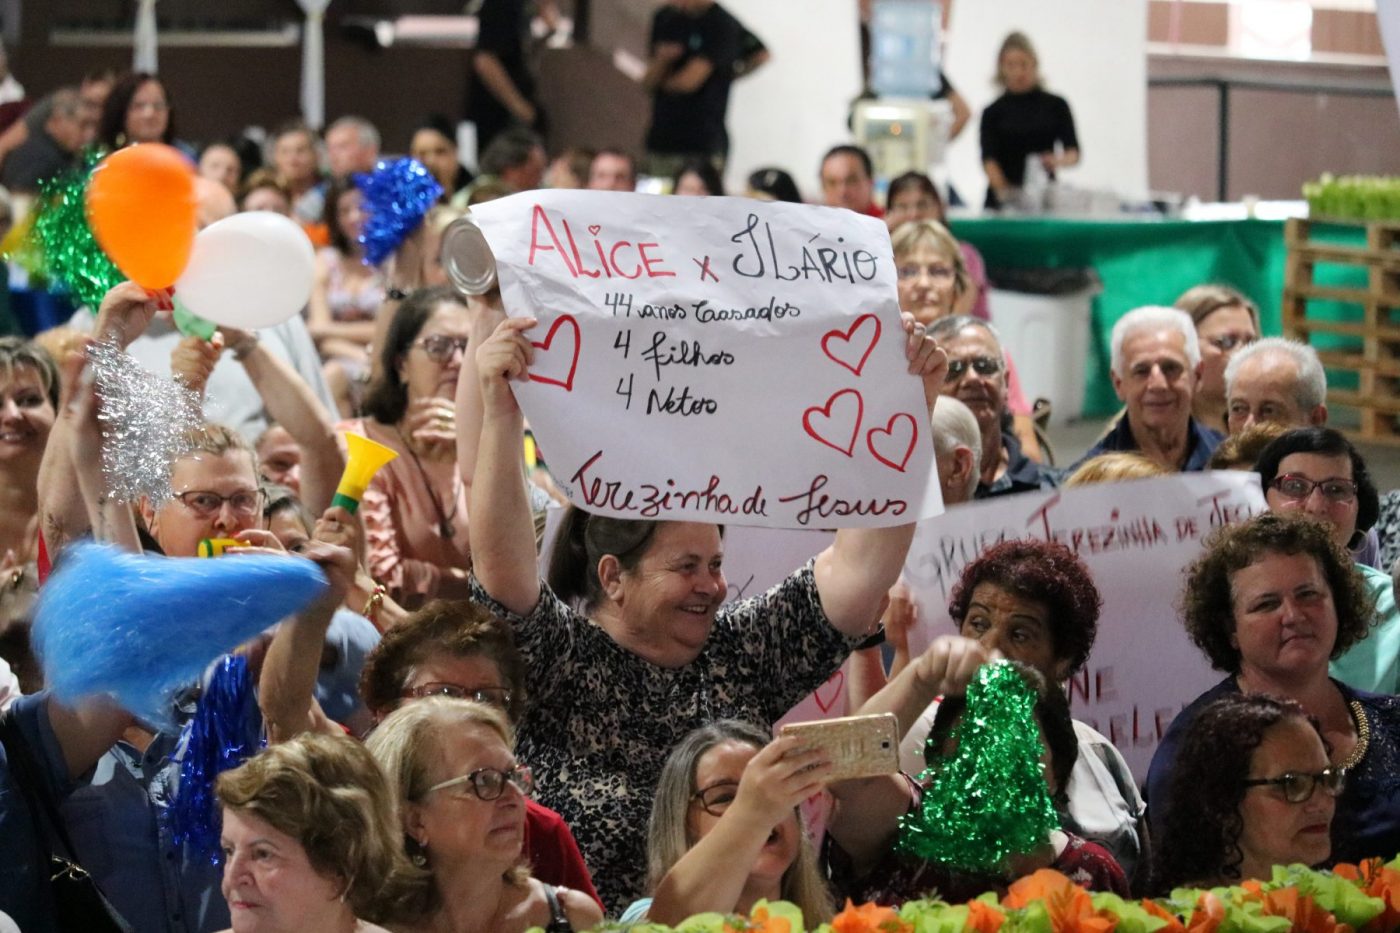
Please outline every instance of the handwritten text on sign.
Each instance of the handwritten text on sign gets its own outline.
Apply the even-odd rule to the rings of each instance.
[[[907,372],[888,234],[880,222],[847,211],[731,198],[686,198],[579,191],[539,191],[514,196],[473,209],[497,259],[504,302],[510,314],[540,319],[529,336],[537,351],[528,382],[515,389],[552,472],[573,503],[590,511],[623,517],[691,520],[790,528],[875,527],[906,523],[941,510],[932,471],[932,446],[921,382]]]
[[[1266,510],[1256,473],[1214,472],[1020,495],[968,504],[919,525],[904,571],[918,608],[917,625],[910,635],[910,650],[918,654],[938,635],[956,633],[947,611],[951,591],[967,565],[1000,541],[1027,538],[1058,541],[1075,551],[1087,566],[1104,601],[1094,647],[1086,665],[1068,684],[1073,715],[1110,738],[1139,779],[1144,779],[1153,750],[1178,710],[1222,678],[1188,638],[1177,611],[1184,582],[1183,570],[1203,552],[1203,542],[1214,530]]]

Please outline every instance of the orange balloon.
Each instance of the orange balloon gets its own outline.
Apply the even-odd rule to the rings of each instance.
[[[196,231],[195,171],[189,160],[178,149],[159,143],[141,143],[110,153],[95,169],[86,188],[86,209],[90,227],[103,250],[129,279],[151,290],[171,287],[188,263]]]

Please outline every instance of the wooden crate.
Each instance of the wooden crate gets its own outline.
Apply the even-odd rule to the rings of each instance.
[[[1351,435],[1360,440],[1400,445],[1400,321],[1400,222],[1365,223],[1365,246],[1349,246],[1313,239],[1311,220],[1295,219],[1287,221],[1285,232],[1287,251],[1282,317],[1284,335],[1315,345],[1317,335],[1338,335],[1349,339],[1347,348],[1318,347],[1319,356],[1327,369],[1356,374],[1358,385],[1356,390],[1328,389],[1327,405],[1350,409],[1357,413],[1358,427]],[[1318,264],[1365,267],[1366,287],[1344,287],[1316,284],[1315,271]],[[1323,301],[1355,306],[1360,312],[1347,321],[1328,320],[1309,313],[1310,308]]]

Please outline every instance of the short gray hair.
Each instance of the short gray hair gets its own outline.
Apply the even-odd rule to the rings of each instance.
[[[346,115],[335,120],[327,129],[327,134],[339,128],[346,127],[354,128],[357,132],[361,143],[376,150],[380,149],[381,141],[380,134],[376,127],[366,118],[355,115]]]
[[[996,344],[1001,354],[1003,364],[1008,361],[1003,341],[997,328],[989,321],[968,315],[953,315],[935,320],[928,328],[927,335],[941,345],[957,337],[966,328],[979,328],[989,335]]]
[[[1295,399],[1300,409],[1307,413],[1325,402],[1327,389],[1324,369],[1316,350],[1311,346],[1296,340],[1280,337],[1271,337],[1259,340],[1236,351],[1228,362],[1224,375],[1227,398],[1231,392],[1240,369],[1249,360],[1264,354],[1287,357],[1295,364],[1297,375],[1294,392]]]
[[[1159,306],[1146,306],[1129,311],[1116,322],[1111,332],[1111,371],[1121,377],[1123,373],[1123,346],[1129,336],[1144,330],[1175,330],[1183,336],[1185,353],[1192,370],[1202,362],[1198,338],[1192,318],[1184,311],[1174,308]]]
[[[965,447],[972,452],[972,466],[968,489],[964,491],[970,497],[981,475],[982,436],[976,418],[966,404],[953,396],[941,395],[936,401],[931,420],[935,453],[937,457],[948,457],[959,447]]]

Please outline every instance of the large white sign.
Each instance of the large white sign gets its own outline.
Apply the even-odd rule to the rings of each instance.
[[[536,191],[485,204],[473,210],[496,256],[505,308],[514,316],[534,315],[541,323],[529,333],[536,353],[529,380],[515,390],[554,475],[573,503],[592,512],[622,517],[705,521],[784,528],[880,527],[907,523],[941,511],[922,382],[908,373],[889,236],[880,221],[841,210],[731,198],[691,198],[582,191]]]
[[[1154,750],[1177,711],[1225,676],[1211,669],[1204,655],[1188,638],[1177,612],[1184,582],[1183,571],[1202,551],[1204,539],[1216,529],[1266,510],[1256,473],[1212,472],[1004,497],[961,506],[919,526],[904,570],[918,608],[918,622],[910,638],[912,654],[922,651],[937,635],[956,632],[946,608],[952,591],[967,564],[1001,541],[1028,538],[1057,541],[1073,549],[1087,566],[1104,601],[1094,648],[1086,666],[1070,681],[1069,692],[1074,715],[1111,739],[1140,781],[1144,779]]]

